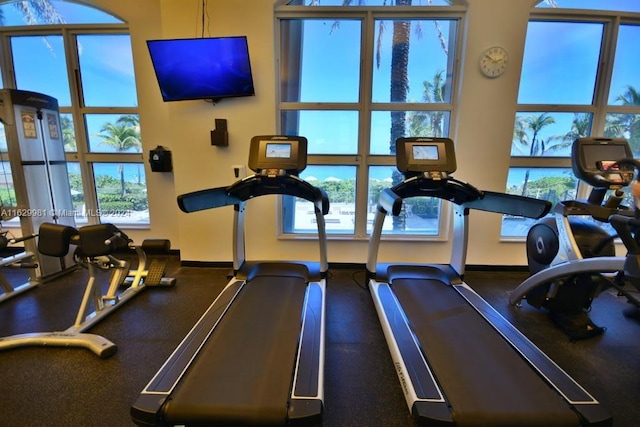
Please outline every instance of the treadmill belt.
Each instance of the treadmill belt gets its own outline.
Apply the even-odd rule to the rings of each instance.
[[[165,405],[163,418],[170,423],[208,425],[220,423],[227,425],[283,425],[287,415],[287,403],[289,398],[301,324],[301,314],[305,295],[306,283],[304,279],[296,277],[266,277],[262,276],[248,282],[201,350]]]
[[[392,282],[392,287],[407,316],[408,320],[437,379],[451,405],[456,426],[490,425],[495,426],[580,426],[577,416],[556,392],[548,386],[526,362],[502,337],[453,287],[439,280],[423,279],[397,279]]]

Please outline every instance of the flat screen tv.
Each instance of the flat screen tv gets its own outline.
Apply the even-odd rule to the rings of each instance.
[[[164,101],[174,101],[204,99],[216,102],[224,98],[248,96],[255,95],[247,41],[245,36],[231,37],[148,40],[147,44],[162,96]]]

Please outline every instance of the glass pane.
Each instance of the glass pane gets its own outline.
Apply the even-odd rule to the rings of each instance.
[[[376,48],[373,75],[373,87],[372,102],[389,102],[446,103],[450,102],[452,77],[452,61],[448,55],[454,55],[457,22],[453,20],[375,20]]]
[[[281,20],[281,49],[283,60],[281,60],[281,101],[298,102],[359,102],[359,93],[361,22],[357,20],[319,20],[313,19],[299,20]]]
[[[578,9],[605,10],[614,11],[619,11],[640,12],[640,3],[636,0],[543,0],[535,6],[541,8],[552,7]]]
[[[0,217],[3,222],[9,220],[12,214],[10,209],[4,209],[11,207],[16,207],[17,202],[13,182],[11,167],[8,156],[8,150],[4,125],[0,122],[0,207],[4,212],[0,212]],[[19,226],[19,220],[14,222]]]
[[[106,106],[120,106],[133,107],[137,106],[137,99],[130,36],[126,35],[79,35],[77,39],[84,104],[89,107]]]
[[[438,235],[441,203],[439,198],[427,197],[413,197],[404,201],[402,210],[399,216],[386,218],[383,227],[383,234],[403,234]],[[384,188],[388,188],[401,181],[403,177],[396,167],[376,166],[369,168],[367,220],[367,234],[372,233],[374,217],[376,212],[379,195]]]
[[[60,106],[70,106],[71,102],[65,55],[62,36],[56,35],[49,35],[45,36],[29,36],[11,37],[11,43],[17,89],[36,92],[48,95],[57,99]]]
[[[640,66],[640,61],[637,54],[637,41],[640,40],[640,26],[634,25],[620,25],[611,86],[608,101],[609,105],[640,105],[640,76],[637,71]]]
[[[507,180],[506,193],[527,196],[550,201],[554,204],[560,201],[576,199],[578,181],[570,168],[534,168],[510,168]],[[526,218],[503,215],[501,235],[505,237],[513,237],[526,236],[529,228],[537,220]]]
[[[572,143],[579,137],[584,137],[590,135],[592,123],[592,114],[582,113],[518,112],[516,116],[511,154],[513,156],[536,156],[565,157],[570,156]]]
[[[358,125],[358,119],[359,115],[357,111],[303,111],[283,111],[281,115],[282,119],[281,127],[285,135],[299,135],[308,138],[308,154],[353,154],[357,153]]]
[[[149,224],[149,218],[146,181],[143,163],[126,163],[122,164],[112,163],[94,163],[93,167],[99,210],[95,214],[99,216],[102,222],[137,224]]]
[[[589,105],[593,102],[596,77],[599,60],[604,24],[579,22],[549,22],[531,21],[528,25],[518,99],[519,104],[566,104]]]
[[[1,120],[0,123],[0,154],[5,156],[8,151],[8,147],[6,137],[5,129],[4,125]],[[7,160],[8,162],[8,159],[1,159],[3,160]]]
[[[0,25],[5,26],[39,25],[58,24],[75,24],[90,23],[94,24],[103,23],[124,23],[122,21],[113,16],[94,8],[68,1],[50,0],[46,2],[38,2],[16,1],[4,3],[0,6]],[[34,7],[34,3],[39,3],[43,7]]]
[[[606,115],[606,121],[604,135],[608,137],[618,137],[627,139],[635,157],[640,157],[640,114],[615,114],[611,113]]]
[[[3,154],[3,158],[0,161],[0,206],[5,207],[15,207],[17,203],[15,193],[10,162],[6,158]]]
[[[352,166],[324,166],[314,165],[308,167],[300,173],[300,177],[311,184],[322,189],[327,193],[330,203],[330,211],[325,217],[325,221],[327,233],[353,234],[355,227],[355,178],[356,168]],[[313,204],[302,199],[287,196],[283,198],[284,212],[284,233],[317,233],[316,222]]]
[[[334,0],[291,0],[286,4],[290,6],[448,6],[452,3],[446,0],[429,0],[428,2],[418,1],[411,2],[410,0],[399,0],[394,2],[390,2],[387,0],[360,0],[356,1]]]
[[[87,211],[85,203],[83,186],[80,168],[80,164],[76,162],[67,162],[67,167],[72,201],[75,214],[75,220],[77,224],[87,223]]]
[[[137,115],[101,114],[86,114],[85,118],[87,133],[89,144],[89,151],[93,152],[114,153],[112,152],[125,153],[140,153],[142,150],[139,119]]]
[[[373,111],[371,114],[371,131],[370,154],[381,155],[395,154],[395,140],[400,137],[416,136],[433,137],[446,137],[449,135],[450,121],[450,111]],[[392,131],[391,121],[404,123],[404,132],[399,135],[391,135],[397,132]],[[398,127],[402,128],[402,124]]]
[[[64,148],[65,152],[77,152],[77,144],[75,134],[75,129],[73,121],[73,117],[71,114],[67,114],[61,113],[60,116]]]

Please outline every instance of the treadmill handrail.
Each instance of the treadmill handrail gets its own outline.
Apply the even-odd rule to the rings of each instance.
[[[473,209],[504,214],[538,219],[543,217],[548,214],[552,207],[552,203],[548,201],[525,196],[489,191],[483,191],[483,197],[473,201],[465,203],[464,206]]]
[[[400,214],[403,199],[421,196],[429,196],[443,199],[466,208],[498,213],[537,219],[543,217],[548,214],[552,206],[551,202],[530,197],[497,192],[480,190],[469,184],[450,177],[441,179],[431,179],[423,175],[409,178],[389,189],[383,190],[380,195],[378,206],[396,217]]]
[[[391,188],[386,188],[381,191],[379,198],[378,205],[378,210],[382,209],[386,213],[390,213],[394,216],[398,216],[401,212],[402,204],[403,199],[394,192]]]
[[[227,193],[227,187],[216,187],[218,188],[213,188],[182,194],[177,197],[177,202],[179,207],[183,212],[188,213],[225,206],[240,204],[243,201]]]
[[[421,196],[427,196],[436,197],[447,200],[459,205],[483,197],[483,192],[471,185],[450,177],[446,177],[439,179],[430,178],[427,172],[421,175],[410,177],[391,188],[394,193],[403,199]]]
[[[274,194],[295,196],[311,202],[325,215],[329,212],[329,201],[328,197],[323,189],[316,187],[294,175],[278,175],[272,176],[255,174],[238,181],[227,188],[228,193],[232,196],[244,201],[248,200],[255,197]]]
[[[249,199],[261,196],[275,194],[296,196],[311,202],[325,215],[329,212],[329,200],[325,191],[293,175],[268,176],[255,174],[238,181],[228,187],[219,187],[187,193],[178,196],[178,206],[182,211],[187,213],[232,205],[237,205]]]

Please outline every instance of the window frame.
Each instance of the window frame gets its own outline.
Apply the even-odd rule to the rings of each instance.
[[[640,106],[620,106],[608,104],[618,39],[618,32],[621,25],[640,25],[640,13],[599,10],[590,10],[559,8],[537,8],[534,4],[528,22],[556,22],[599,23],[603,24],[603,31],[593,96],[591,104],[581,105],[564,104],[560,105],[550,104],[516,104],[516,114],[525,113],[585,113],[592,114],[592,122],[589,136],[600,136],[604,134],[607,114],[615,113],[640,114]],[[550,156],[510,156],[509,168],[572,168],[570,157]],[[579,181],[577,191],[577,198],[586,198],[590,190],[590,186]],[[500,241],[524,241],[526,236],[516,237],[506,236],[501,233]]]
[[[357,154],[308,154],[308,165],[329,166],[356,166],[355,222],[354,233],[326,233],[330,240],[367,240],[371,237],[367,230],[367,216],[369,177],[369,166],[395,166],[395,155],[369,154],[371,137],[371,114],[376,111],[445,111],[450,113],[449,135],[455,142],[456,104],[461,78],[460,68],[464,31],[464,22],[467,9],[461,2],[454,0],[451,6],[299,6],[287,6],[286,1],[280,0],[274,7],[276,70],[276,129],[283,130],[281,114],[287,111],[310,110],[346,110],[359,112]],[[360,84],[358,102],[341,103],[323,102],[300,102],[282,101],[281,70],[280,64],[287,60],[281,49],[282,32],[281,21],[291,19],[356,19],[361,21],[361,55],[359,80]],[[454,44],[455,52],[449,54],[447,58],[452,75],[450,101],[446,103],[412,103],[372,102],[373,69],[375,57],[376,21],[394,19],[419,20],[453,20],[457,21]],[[449,237],[447,232],[450,225],[450,206],[443,202],[437,234],[385,234],[384,239],[397,240],[446,241]],[[284,232],[285,221],[283,201],[280,197],[277,206],[278,217],[277,238],[282,239],[297,239],[313,237],[309,234]]]
[[[139,115],[139,106],[125,107],[86,107],[82,98],[82,84],[80,74],[80,63],[77,50],[77,37],[85,35],[125,35],[131,37],[128,25],[124,23],[115,23],[111,24],[77,24],[20,26],[0,27],[0,58],[2,69],[3,88],[17,88],[11,45],[12,37],[48,35],[62,36],[65,53],[70,94],[71,106],[59,106],[59,113],[70,115],[73,120],[76,148],[75,152],[65,151],[67,161],[79,164],[84,196],[86,212],[100,212],[94,172],[94,164],[109,163],[136,163],[144,166],[143,150],[138,153],[109,153],[91,152],[84,117],[88,114],[100,114]],[[150,219],[146,222],[134,222],[118,221],[118,226],[131,229],[150,229]],[[100,215],[90,215],[85,218],[88,224],[96,224],[101,222]],[[96,9],[120,19],[108,12],[95,8]]]

